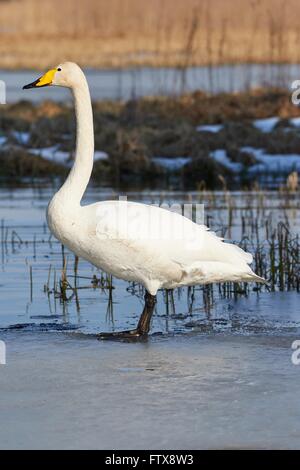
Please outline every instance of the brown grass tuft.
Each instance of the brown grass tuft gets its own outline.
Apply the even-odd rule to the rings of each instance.
[[[181,81],[184,86],[186,67],[190,65],[208,65],[243,62],[272,63],[299,62],[299,45],[300,5],[298,0],[212,0],[152,0],[148,2],[141,0],[87,0],[83,3],[79,0],[52,0],[41,5],[40,0],[11,0],[0,2],[0,45],[1,67],[13,68],[18,67],[33,67],[41,69],[65,60],[74,60],[83,66],[102,67],[126,67],[134,65],[167,66],[177,66],[181,71]]]

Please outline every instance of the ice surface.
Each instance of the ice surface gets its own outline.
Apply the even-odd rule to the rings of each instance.
[[[300,448],[300,413],[298,393],[300,382],[300,368],[291,363],[291,337],[242,337],[229,335],[170,337],[166,339],[152,339],[148,344],[137,344],[100,342],[93,338],[81,338],[51,333],[40,335],[19,332],[2,335],[7,345],[7,366],[0,366],[1,402],[0,449],[133,449],[270,448]]]
[[[126,449],[135,448],[163,449],[234,448],[300,448],[300,412],[298,392],[300,384],[300,368],[291,363],[291,343],[300,336],[299,297],[297,292],[250,292],[248,297],[221,299],[216,295],[209,311],[205,310],[201,291],[196,290],[192,313],[186,291],[174,292],[174,311],[164,300],[160,291],[151,331],[164,333],[160,335],[152,335],[148,343],[138,344],[98,342],[94,334],[100,331],[118,330],[135,326],[142,308],[142,296],[134,295],[123,281],[113,280],[113,312],[108,313],[108,291],[89,288],[92,273],[100,274],[81,259],[78,270],[84,278],[79,280],[78,306],[75,297],[64,303],[42,291],[52,265],[51,288],[54,268],[59,278],[61,270],[61,249],[43,225],[47,203],[55,188],[51,186],[42,188],[1,189],[1,214],[7,227],[14,228],[23,241],[4,248],[0,274],[0,327],[12,326],[10,330],[0,330],[0,338],[7,344],[7,365],[0,367],[0,448]],[[290,214],[290,228],[296,234],[299,230],[299,217],[296,209],[277,210],[286,202],[287,195],[269,192],[265,196],[265,218],[272,214],[278,221]],[[228,211],[225,203],[226,193],[218,192],[218,207],[209,210],[215,229]],[[90,187],[85,197],[85,203],[112,198],[111,191]],[[233,193],[235,208],[256,205],[254,193]],[[162,192],[148,194],[129,193],[129,198],[151,203],[162,198]],[[184,193],[170,192],[163,197],[179,202]],[[237,219],[231,233],[231,239],[241,239]],[[72,284],[73,257],[68,254],[68,278]],[[30,300],[29,266],[33,267],[33,296]],[[201,202],[210,202],[210,196],[201,192]],[[200,195],[189,193],[184,202]],[[68,327],[68,332],[47,332]],[[17,325],[27,325],[27,329],[13,329]]]

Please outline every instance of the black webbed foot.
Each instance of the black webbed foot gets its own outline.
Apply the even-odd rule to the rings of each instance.
[[[137,328],[130,330],[122,331],[118,332],[100,333],[96,336],[98,340],[110,340],[131,342],[138,341],[145,341],[148,337],[148,333],[150,329],[150,324],[153,312],[155,307],[156,301],[156,297],[146,292],[145,297],[145,303],[144,308],[138,323]]]
[[[115,332],[108,332],[100,333],[97,335],[97,339],[100,340],[127,341],[125,342],[143,341],[147,340],[148,336],[148,334],[138,329],[132,329],[134,330],[130,330]]]

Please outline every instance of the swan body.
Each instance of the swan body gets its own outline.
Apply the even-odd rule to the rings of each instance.
[[[106,201],[85,206],[69,207],[61,201],[59,192],[49,204],[47,214],[48,223],[51,231],[69,249],[96,266],[118,278],[143,284],[150,294],[155,295],[160,288],[172,289],[184,285],[192,285],[226,281],[257,281],[261,279],[254,274],[248,264],[252,261],[252,256],[235,245],[226,243],[203,225],[197,225],[187,218],[159,207],[139,203],[120,201]],[[137,237],[118,221],[123,217],[128,218],[128,208],[131,213],[138,214],[138,222],[147,224],[147,220],[163,220],[167,226],[182,231],[182,225],[187,240],[174,236],[161,238],[159,223],[149,235],[146,230]]]
[[[75,162],[66,181],[49,203],[47,211],[47,219],[49,227],[54,236],[72,251],[97,267],[121,279],[141,283],[151,296],[155,296],[159,288],[172,289],[181,286],[226,281],[265,281],[252,271],[249,265],[252,261],[252,256],[235,245],[225,242],[205,226],[196,224],[187,217],[160,207],[125,201],[106,201],[88,205],[82,205],[81,200],[89,181],[93,166],[94,142],[92,107],[87,81],[80,67],[74,63],[66,62],[49,71],[42,77],[23,88],[28,88],[51,85],[70,87],[74,97],[77,127],[76,151]]]

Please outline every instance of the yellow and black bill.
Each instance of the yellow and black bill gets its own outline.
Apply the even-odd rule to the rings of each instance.
[[[42,76],[33,82],[23,86],[23,89],[27,89],[39,87],[43,87],[52,85],[52,83],[54,76],[56,72],[56,69],[51,69]]]

